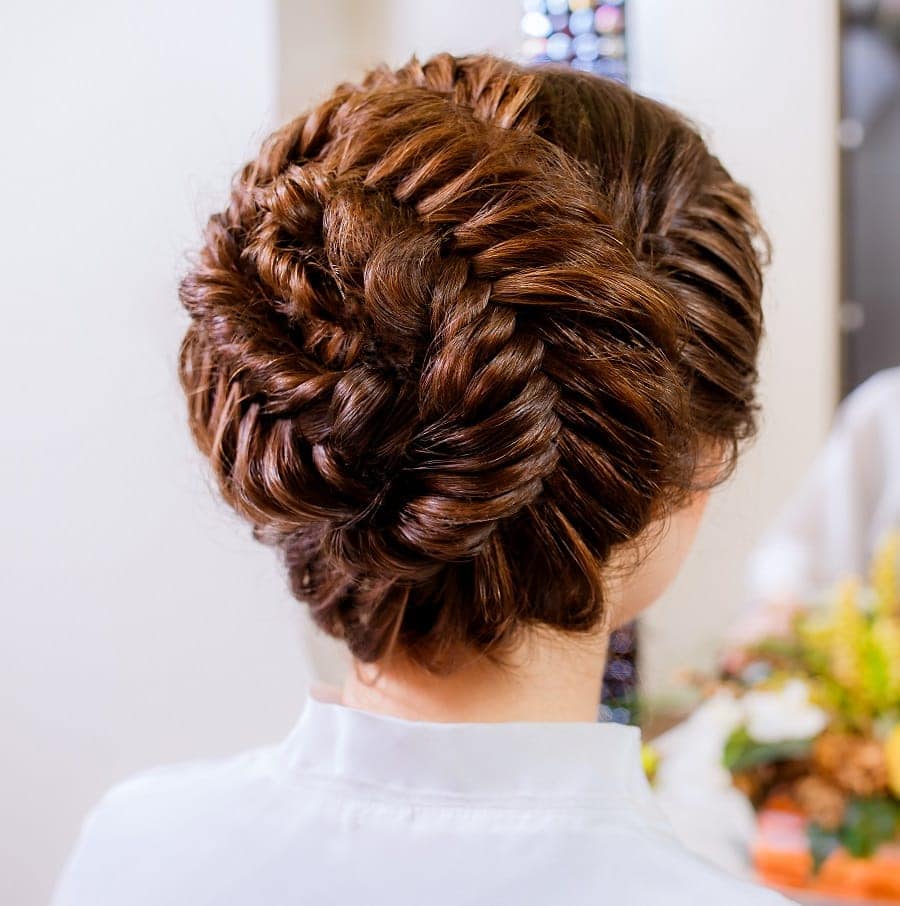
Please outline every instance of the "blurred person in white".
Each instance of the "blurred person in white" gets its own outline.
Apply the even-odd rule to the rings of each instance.
[[[792,612],[816,600],[839,580],[854,575],[864,576],[876,549],[887,533],[900,528],[900,367],[879,372],[849,394],[838,409],[827,440],[804,479],[753,552],[748,563],[748,610],[734,632],[734,640],[740,642],[787,630]]]
[[[490,56],[439,56],[398,69],[377,68],[276,132],[235,180],[229,206],[210,220],[201,250],[180,291],[191,321],[181,347],[180,372],[194,437],[211,464],[223,496],[283,558],[293,590],[325,632],[346,642],[355,663],[342,687],[319,685],[307,693],[297,724],[284,742],[239,756],[157,769],[115,786],[89,816],[57,890],[55,906],[415,904],[774,904],[783,898],[720,871],[683,848],[659,810],[641,765],[639,729],[596,719],[609,632],[655,600],[675,576],[693,540],[710,488],[729,473],[754,425],[764,238],[747,190],[733,181],[693,128],[672,110],[595,76],[555,67],[526,69]]]

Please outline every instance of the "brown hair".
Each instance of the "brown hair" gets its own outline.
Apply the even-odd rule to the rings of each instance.
[[[209,220],[203,246],[179,293],[192,320],[182,343],[179,368],[195,440],[209,458],[225,499],[252,523],[256,537],[281,549],[295,596],[308,602],[317,623],[363,661],[376,662],[398,646],[415,662],[435,672],[453,669],[460,651],[499,658],[523,626],[545,625],[572,632],[592,630],[603,619],[603,570],[614,547],[632,540],[695,485],[701,447],[711,439],[732,466],[739,442],[754,431],[756,359],[761,332],[761,232],[747,189],[734,182],[694,129],[676,113],[611,81],[553,66],[529,69],[493,57],[441,55],[394,70],[379,66],[358,84],[343,83],[322,103],[276,131],[236,177],[229,206]]]

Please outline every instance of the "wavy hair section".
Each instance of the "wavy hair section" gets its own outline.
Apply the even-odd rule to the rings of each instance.
[[[547,625],[570,632],[589,631],[604,619],[603,574],[612,549],[630,541],[694,485],[701,442],[711,437],[735,449],[753,428],[756,353],[761,332],[759,228],[749,199],[679,116],[612,83],[569,71],[529,69],[489,56],[457,58],[444,54],[394,70],[380,67],[276,131],[236,177],[227,209],[210,217],[196,261],[181,283],[180,298],[191,319],[178,359],[193,437],[210,462],[225,501],[251,522],[257,538],[281,550],[295,596],[309,604],[317,624],[366,662],[380,661],[398,646],[415,662],[434,672],[451,671],[465,652],[500,658],[524,626]]]

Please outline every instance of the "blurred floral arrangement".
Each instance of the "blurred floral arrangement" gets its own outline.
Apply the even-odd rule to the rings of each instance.
[[[763,639],[744,650],[741,666],[725,672],[719,689],[733,698],[733,727],[721,755],[736,787],[748,796],[757,812],[758,832],[754,852],[756,866],[767,879],[795,886],[814,886],[832,891],[900,900],[900,532],[888,536],[875,556],[868,580],[848,578],[816,606],[796,612],[785,635]],[[798,846],[798,832],[805,836],[802,849]],[[859,860],[870,860],[862,871]]]

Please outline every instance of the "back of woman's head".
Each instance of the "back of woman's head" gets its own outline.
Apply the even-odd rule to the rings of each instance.
[[[194,436],[211,463],[225,499],[252,523],[256,537],[281,548],[295,596],[308,602],[318,626],[346,642],[356,659],[376,662],[396,648],[430,671],[452,670],[461,651],[500,657],[525,627],[544,626],[577,633],[593,629],[605,618],[604,579],[612,551],[632,541],[695,486],[700,458],[717,449],[725,472],[754,426],[756,357],[761,331],[761,232],[749,198],[679,115],[612,82],[561,68],[528,69],[488,56],[440,56],[393,71],[379,67],[358,85],[342,84],[324,102],[274,133],[236,179],[228,208],[210,219],[201,252],[180,290],[191,321],[181,349],[180,370]]]

